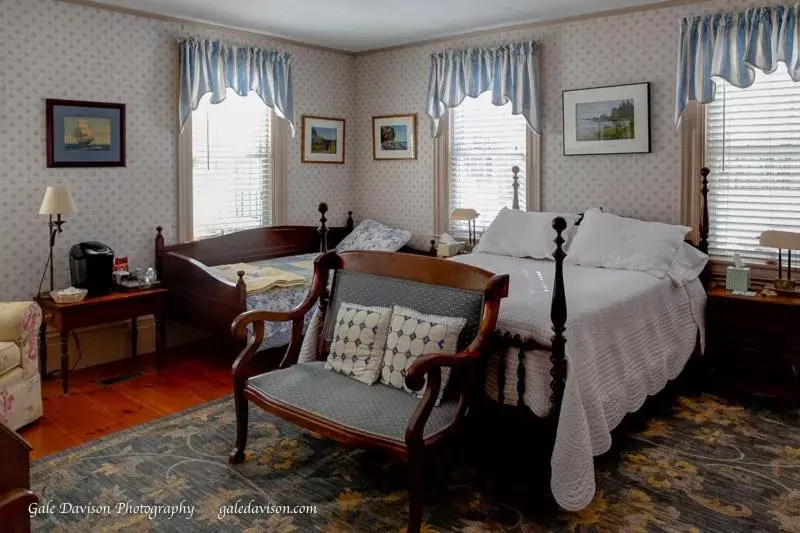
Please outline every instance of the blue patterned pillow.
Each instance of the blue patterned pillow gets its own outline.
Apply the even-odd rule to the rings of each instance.
[[[412,237],[412,232],[390,227],[371,219],[366,219],[359,224],[351,233],[342,240],[336,248],[337,251],[360,250],[396,251],[403,247]]]

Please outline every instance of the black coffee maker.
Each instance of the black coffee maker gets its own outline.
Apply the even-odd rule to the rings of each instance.
[[[113,274],[114,252],[109,246],[95,241],[77,243],[71,247],[69,253],[71,281],[73,287],[88,289],[88,296],[98,296],[107,294],[111,291]]]

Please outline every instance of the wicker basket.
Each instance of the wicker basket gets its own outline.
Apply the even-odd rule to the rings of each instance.
[[[61,291],[50,291],[50,296],[55,302],[59,304],[74,303],[82,301],[86,296],[88,292],[86,289],[79,289],[78,288],[79,292],[75,292],[65,293]]]

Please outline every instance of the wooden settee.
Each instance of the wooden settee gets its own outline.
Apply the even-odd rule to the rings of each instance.
[[[230,457],[232,464],[244,461],[248,430],[248,401],[296,424],[346,444],[380,449],[408,461],[410,471],[408,532],[418,532],[421,527],[424,461],[427,450],[455,432],[467,411],[476,388],[479,360],[495,328],[501,301],[508,293],[509,275],[496,275],[472,266],[434,258],[399,253],[355,252],[330,252],[316,258],[312,288],[305,301],[295,309],[282,312],[250,311],[238,316],[231,327],[236,337],[249,342],[233,365],[237,426],[236,445]],[[332,340],[336,313],[343,302],[368,306],[403,306],[426,314],[458,317],[466,320],[455,354],[423,354],[412,363],[405,377],[407,388],[418,391],[426,387],[421,400],[405,391],[378,383],[370,386],[323,367]],[[264,321],[292,321],[292,338],[279,370],[253,376],[256,353],[264,337]],[[298,365],[304,316],[315,306],[319,306],[321,318],[316,341],[316,362]],[[441,403],[437,406],[444,368],[452,369]],[[328,292],[330,274],[333,282]]]

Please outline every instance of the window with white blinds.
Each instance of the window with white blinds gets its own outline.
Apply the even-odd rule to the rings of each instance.
[[[800,231],[800,84],[792,81],[784,64],[780,62],[778,70],[770,75],[756,70],[756,84],[741,90],[720,79],[716,79],[716,100],[707,106],[707,164],[711,171],[709,189],[710,233],[709,238],[710,254],[727,259],[737,252],[747,261],[764,262],[777,258],[777,250],[758,247],[760,233],[768,229]]]
[[[193,221],[194,238],[220,235],[240,230],[271,225],[272,164],[271,151],[271,111],[253,91],[243,98],[228,88],[226,99],[218,104],[210,104],[210,95],[206,95],[192,115],[192,161]]]
[[[519,193],[520,209],[526,210],[526,153],[527,123],[522,115],[512,115],[510,102],[504,106],[492,105],[490,92],[485,92],[477,98],[466,97],[461,105],[451,110],[450,119],[449,164],[449,211],[458,208],[473,208],[480,214],[475,223],[479,234],[490,224],[503,207],[513,207],[512,166],[520,167]],[[450,222],[449,232],[459,235],[467,232],[466,222]]]

